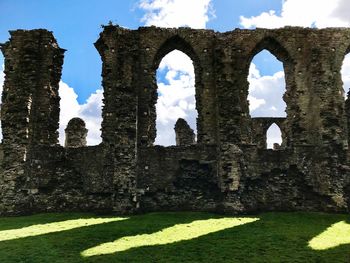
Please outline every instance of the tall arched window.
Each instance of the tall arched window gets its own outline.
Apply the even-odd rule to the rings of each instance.
[[[343,62],[341,70],[341,74],[343,85],[343,95],[346,100],[348,93],[350,89],[350,54],[347,54],[344,59]]]
[[[249,104],[249,109],[251,117],[286,117],[286,104],[283,98],[286,91],[286,84],[284,71],[282,62],[280,61],[268,51],[265,49],[255,55],[251,63],[248,76],[249,86],[249,92],[248,96]],[[275,125],[273,129],[269,129],[267,135],[267,142],[268,148],[273,148],[273,141],[277,138],[281,138],[281,130]],[[276,143],[281,143],[282,139]]]
[[[275,149],[282,145],[282,136],[280,128],[274,122],[268,129],[266,133],[266,137],[267,139],[266,141],[267,149]]]
[[[250,115],[253,117],[286,117],[286,105],[283,98],[286,88],[283,65],[278,59],[267,50],[263,50],[254,57],[251,63],[248,76],[249,86],[249,95],[248,95]]]
[[[349,97],[350,83],[350,54],[347,54],[344,59],[343,62],[341,70],[341,74],[343,85],[342,89],[340,91],[344,97],[345,103],[345,112],[346,122],[348,133],[347,131],[348,144],[350,140],[350,101]]]
[[[0,106],[1,104],[2,95],[4,80],[5,76],[4,75],[4,58],[2,52],[0,52]],[[1,118],[0,120],[0,140],[1,142],[3,137],[2,135]]]
[[[175,145],[175,135],[174,128],[176,121],[180,118],[184,118],[196,134],[196,122],[197,116],[195,96],[195,76],[193,63],[190,57],[178,50],[174,50],[163,57],[159,65],[157,72],[158,100],[157,98],[156,109],[157,117],[156,122],[157,136],[155,142],[155,144],[164,146]]]

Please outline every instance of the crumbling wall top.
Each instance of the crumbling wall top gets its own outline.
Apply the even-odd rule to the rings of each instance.
[[[65,147],[70,147],[74,148],[78,147],[82,147],[86,146],[87,142],[86,139],[88,131],[85,126],[85,122],[80,118],[77,118],[77,117],[70,120],[65,130],[66,137],[65,140]]]

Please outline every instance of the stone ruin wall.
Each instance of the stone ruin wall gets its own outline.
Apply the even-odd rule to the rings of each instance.
[[[58,85],[61,75],[64,52],[58,45],[51,32],[44,30],[11,30],[11,39],[0,47],[5,57],[5,80],[2,98],[2,126],[3,136],[0,181],[0,214],[24,214],[47,211],[84,211],[130,213],[145,211],[185,210],[245,213],[274,210],[296,210],[346,212],[350,209],[350,171],[348,143],[349,139],[350,99],[344,100],[340,71],[344,57],[350,50],[350,29],[333,28],[320,30],[291,27],[276,29],[236,30],[224,33],[186,28],[170,29],[151,27],[130,30],[115,26],[105,26],[95,45],[102,59],[102,85],[104,89],[104,104],[102,112],[102,144],[95,146],[86,146],[86,129],[83,120],[72,119],[66,129],[66,146],[58,145],[59,104]],[[155,123],[157,94],[156,71],[162,58],[175,49],[182,51],[192,59],[195,71],[196,107],[198,112],[197,125],[197,141],[193,143],[193,132],[180,119],[175,130],[178,141],[177,146],[165,147],[153,145],[156,135]],[[249,114],[247,75],[252,58],[263,49],[267,49],[283,63],[286,81],[286,92],[283,98],[287,105],[287,118],[251,118]],[[266,131],[273,122],[282,130],[283,144],[276,150],[266,150]]]

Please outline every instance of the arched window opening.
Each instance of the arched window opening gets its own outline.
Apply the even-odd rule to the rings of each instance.
[[[266,139],[267,149],[271,149],[278,150],[282,144],[282,134],[280,128],[274,122],[269,128],[266,133]]]
[[[179,118],[184,119],[195,133],[196,135],[196,122],[197,116],[195,94],[195,76],[193,62],[189,56],[178,50],[174,50],[163,57],[156,72],[158,91],[157,89],[158,97],[156,107],[157,118],[156,119],[156,124],[157,136],[155,140],[155,144],[164,146],[175,145],[175,132],[174,130],[175,124]]]
[[[84,120],[86,124],[87,134],[86,140],[87,142],[87,146],[91,146],[100,144],[102,140],[101,137],[101,128],[102,116],[101,114],[103,102],[103,92],[102,88],[98,89],[93,93],[89,97],[84,104],[79,104],[77,100],[77,96],[78,96],[72,87],[60,80],[59,91],[60,99],[60,118],[59,135],[59,139],[60,145],[65,146],[65,130],[69,121],[74,118],[78,117]]]
[[[343,93],[344,99],[347,99],[349,90],[350,88],[350,54],[347,54],[344,59],[343,62],[341,70],[341,74],[343,85],[343,90],[340,91]]]
[[[1,111],[2,94],[3,88],[5,75],[4,74],[4,58],[2,52],[0,52],[0,113]],[[2,142],[2,138],[3,138],[2,132],[1,119],[0,120],[0,142]]]
[[[343,86],[340,90],[340,91],[344,98],[346,123],[348,132],[347,131],[347,135],[348,143],[350,140],[350,98],[349,100],[350,94],[349,92],[350,88],[350,54],[349,52],[344,58],[341,70],[341,76],[343,84]]]
[[[286,117],[286,104],[282,97],[286,91],[286,84],[284,71],[282,62],[279,60],[267,50],[263,50],[255,56],[252,61],[250,66],[248,78],[249,84],[249,94],[248,92],[249,109],[251,117]],[[267,134],[268,145],[270,149],[273,147],[273,143],[268,143],[273,141],[275,137],[268,137],[276,135],[268,133]]]
[[[278,59],[267,50],[263,50],[254,57],[251,63],[248,76],[249,86],[249,92],[248,96],[250,115],[253,117],[286,117],[286,105],[283,99],[283,96],[286,90],[285,78],[284,74],[283,65]]]

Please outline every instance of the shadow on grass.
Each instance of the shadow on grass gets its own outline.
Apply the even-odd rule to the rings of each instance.
[[[222,218],[223,216],[204,213],[153,213],[139,216],[133,216],[126,220],[79,228],[67,231],[20,239],[0,242],[0,262],[134,262],[256,262],[350,262],[350,244],[341,245],[330,249],[322,250],[313,250],[307,245],[310,240],[323,232],[332,225],[340,221],[350,223],[349,216],[315,213],[268,213],[259,215],[260,220],[250,223],[223,230],[193,239],[164,245],[146,246],[135,248],[112,254],[83,258],[80,253],[85,250],[127,236],[133,236],[143,234],[151,234],[178,224],[190,223],[196,220],[203,220],[213,218]],[[47,219],[53,215],[42,215],[42,222],[37,216],[32,222],[40,223],[53,222],[55,219]],[[69,216],[67,213],[65,219],[63,214],[61,220],[80,218],[79,214]],[[20,225],[21,218],[14,218],[14,225]],[[4,219],[0,218],[0,230]],[[8,226],[11,220],[6,218]],[[56,215],[52,216],[57,219]]]

